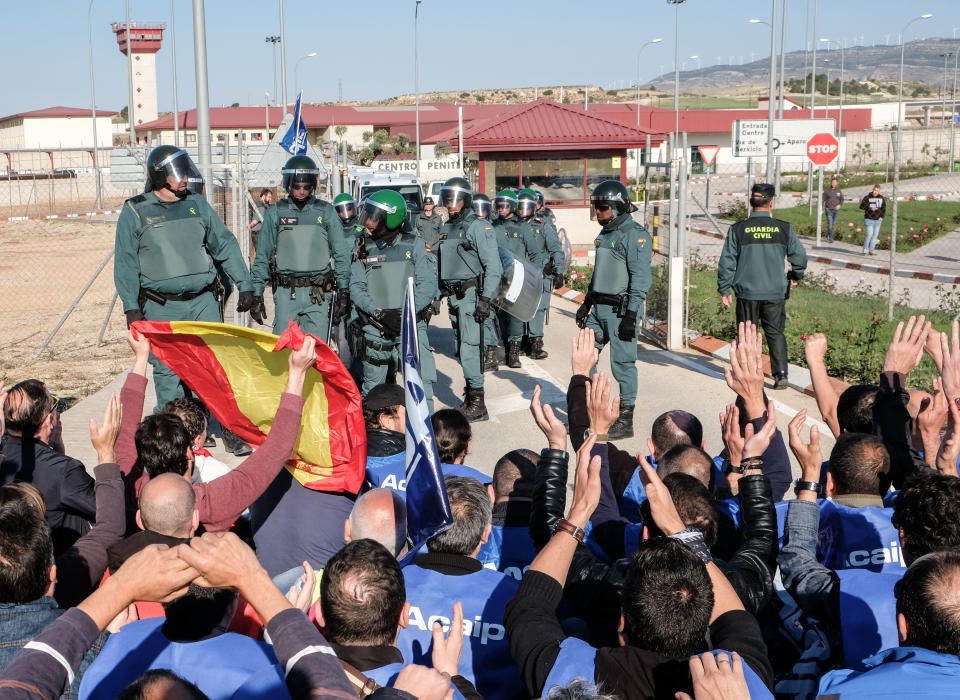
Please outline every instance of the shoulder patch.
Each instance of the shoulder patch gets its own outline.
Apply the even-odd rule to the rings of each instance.
[[[128,200],[131,204],[138,204],[146,201],[147,199],[145,194],[140,194],[132,197]]]

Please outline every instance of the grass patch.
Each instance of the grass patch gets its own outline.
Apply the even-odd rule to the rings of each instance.
[[[794,289],[788,302],[786,330],[789,362],[805,367],[803,337],[816,332],[824,332],[830,341],[826,361],[831,376],[850,383],[877,383],[884,356],[898,321],[907,319],[910,315],[924,313],[938,330],[948,330],[955,313],[960,312],[960,289],[940,288],[940,310],[930,312],[901,305],[895,306],[895,322],[887,323],[887,301],[883,291],[865,282],[856,296],[835,293],[827,279],[813,277]],[[732,340],[736,334],[735,311],[722,306],[717,293],[715,261],[696,260],[690,266],[689,314],[686,327],[726,340]],[[653,269],[654,282],[647,296],[648,316],[659,319],[667,318],[667,266],[659,265]],[[911,377],[911,385],[929,390],[937,371],[929,358],[925,357]],[[570,272],[578,276],[571,284],[585,292],[592,268],[572,268]]]
[[[888,176],[888,172],[880,169],[876,172],[860,173],[847,173],[841,172],[838,178],[842,189],[861,186],[871,186],[875,184],[885,185],[891,182]],[[802,192],[807,191],[807,179],[805,173],[781,180],[781,191]],[[933,171],[906,171],[901,168],[900,180],[914,179],[934,175]],[[824,188],[829,187],[830,179],[836,175],[828,170],[824,174]],[[816,190],[818,179],[816,172],[813,177],[814,190]]]

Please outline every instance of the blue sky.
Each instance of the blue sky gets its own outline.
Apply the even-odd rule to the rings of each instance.
[[[608,87],[626,87],[636,82],[638,45],[660,35],[664,42],[644,49],[641,72],[644,81],[672,67],[674,8],[662,0],[609,0],[605,3],[570,0],[489,1],[423,0],[420,11],[420,81],[422,90],[459,90],[526,85],[599,84]],[[300,82],[308,101],[337,100],[338,79],[343,81],[343,99],[377,99],[413,90],[413,0],[286,0],[288,91],[293,96],[296,59],[314,50],[320,55],[300,63]],[[54,105],[88,106],[87,0],[27,1],[0,0],[0,24],[5,28],[0,57],[6,69],[0,99],[0,115]],[[273,92],[272,52],[263,37],[280,32],[276,0],[206,0],[210,97],[211,105],[264,103],[264,92]],[[680,7],[681,57],[690,69],[697,63],[685,57],[698,54],[704,66],[763,57],[770,53],[767,27],[748,25],[750,16],[769,20],[770,0],[689,0]],[[952,35],[960,25],[960,3],[956,0],[820,0],[819,36],[862,38],[868,43],[895,42],[897,29],[917,14],[933,11],[935,18],[912,26],[908,38]],[[125,64],[109,25],[124,18],[123,0],[94,0],[92,11],[98,106],[117,110],[127,103]],[[190,0],[175,0],[180,108],[194,106],[192,9]],[[808,0],[789,0],[788,50],[804,48]],[[158,58],[159,110],[172,109],[169,30]],[[130,0],[133,22],[161,21],[169,24],[169,1]]]

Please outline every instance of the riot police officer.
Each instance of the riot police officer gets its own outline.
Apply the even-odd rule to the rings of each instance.
[[[516,218],[518,198],[512,190],[506,189],[499,192],[494,199],[497,215],[494,224],[498,244],[510,251],[513,255],[522,260],[529,260],[535,254],[537,244],[532,230],[528,224]],[[506,339],[506,365],[511,368],[520,368],[520,344],[523,337],[524,323],[519,319],[501,310],[498,314]]]
[[[594,329],[598,350],[609,341],[611,348],[611,370],[620,387],[620,414],[607,434],[612,440],[633,436],[633,417],[637,391],[637,317],[651,283],[651,258],[652,240],[648,232],[632,218],[628,191],[620,181],[610,180],[599,183],[591,194],[591,204],[602,229],[595,241],[596,251],[595,266],[586,300],[576,312],[577,325]]]
[[[333,201],[333,205],[341,221],[349,248],[352,250],[356,242],[356,238],[364,235],[364,230],[361,225],[357,222],[357,212],[355,200],[349,193],[344,192],[336,196]]]
[[[550,208],[545,206],[545,198],[542,192],[534,189],[537,199],[536,215],[548,221],[553,225],[555,225],[555,216],[553,212]]]
[[[122,302],[128,325],[138,320],[222,322],[221,306],[215,294],[216,264],[220,264],[239,289],[238,311],[249,311],[254,303],[253,285],[236,239],[202,195],[202,178],[187,152],[174,146],[162,145],[153,149],[147,159],[145,192],[126,200],[119,218],[116,231],[114,275],[117,292]],[[178,377],[151,354],[158,410],[169,401],[184,396],[185,390]]]
[[[528,356],[535,360],[546,359],[548,355],[543,346],[543,338],[547,311],[550,305],[553,290],[559,288],[563,282],[563,271],[565,267],[565,258],[557,233],[550,216],[540,217],[535,211],[539,195],[536,191],[528,188],[521,191],[518,198],[518,217],[520,221],[529,223],[535,242],[533,250],[527,255],[530,262],[543,270],[544,278],[541,302],[536,314],[528,326]]]
[[[485,193],[474,193],[473,198],[472,207],[478,218],[491,221],[495,218],[495,212],[492,211],[492,204],[490,199]]]
[[[402,359],[400,353],[402,309],[407,287],[407,279],[413,277],[422,377],[425,394],[432,411],[432,385],[436,378],[436,369],[427,334],[427,322],[432,311],[431,305],[437,294],[437,273],[433,257],[428,254],[422,237],[402,231],[406,218],[406,200],[393,190],[380,190],[372,194],[364,201],[359,217],[365,233],[357,242],[351,267],[350,295],[357,311],[362,343],[362,392],[365,396],[373,387],[393,379],[395,374],[402,371]]]
[[[426,241],[428,251],[434,249],[439,239],[439,234],[440,228],[443,222],[441,216],[435,209],[435,204],[433,198],[428,196],[424,198],[424,210],[418,215],[416,223],[417,233]]]
[[[272,286],[275,309],[273,332],[279,335],[292,319],[305,331],[323,339],[327,339],[329,329],[349,307],[349,285],[350,251],[340,218],[333,206],[316,198],[319,174],[316,164],[309,156],[300,155],[289,158],[282,171],[282,185],[289,195],[267,211],[260,233],[252,273],[257,302],[250,315],[259,323],[264,323],[266,314],[262,294],[267,283]],[[336,308],[332,308],[333,290],[338,290],[339,302]]]
[[[458,357],[464,372],[466,386],[463,413],[471,421],[488,420],[483,393],[484,380],[481,368],[482,325],[491,314],[491,299],[498,289],[502,274],[502,266],[492,225],[477,218],[472,209],[472,191],[468,181],[460,176],[446,180],[441,189],[441,204],[447,208],[450,218],[441,228],[438,249],[440,290],[447,298],[451,321],[457,338]]]

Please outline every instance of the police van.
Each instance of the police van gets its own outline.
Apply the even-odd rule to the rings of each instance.
[[[366,167],[350,168],[350,192],[359,206],[366,197],[379,190],[389,189],[398,192],[405,200],[410,220],[415,221],[417,216],[423,209],[423,190],[416,177],[412,175],[378,170]]]

